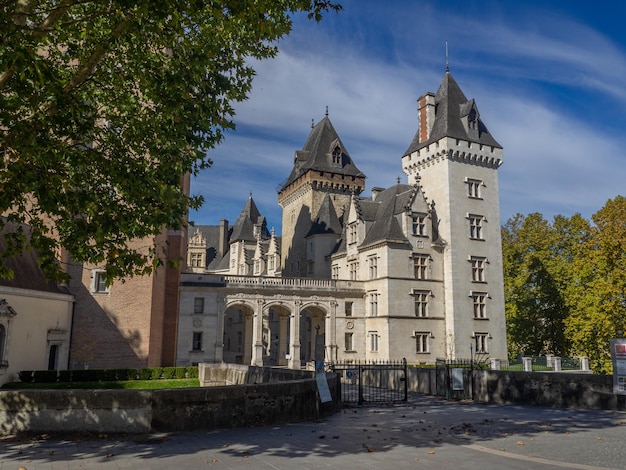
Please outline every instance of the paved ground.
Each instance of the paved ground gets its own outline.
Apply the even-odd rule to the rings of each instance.
[[[55,436],[0,439],[0,470],[78,469],[297,469],[359,469],[416,468],[501,470],[542,469],[592,469],[603,468],[626,469],[626,412],[557,410],[542,408],[451,403],[432,398],[413,395],[406,405],[350,408],[322,421],[262,428],[137,436],[96,436],[66,439]]]

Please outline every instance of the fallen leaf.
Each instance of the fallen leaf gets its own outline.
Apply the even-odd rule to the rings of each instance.
[[[516,445],[517,444],[519,446],[523,446],[525,445],[523,441],[517,441]]]
[[[602,438],[598,436],[596,436],[596,440],[602,440]]]
[[[436,451],[432,450],[426,453],[429,455],[433,455],[436,454]]]
[[[420,460],[419,458],[414,458],[414,462],[415,460],[416,462]]]

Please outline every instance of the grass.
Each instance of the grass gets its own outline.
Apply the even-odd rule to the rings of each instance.
[[[14,382],[3,385],[2,389],[24,390],[25,389],[130,389],[141,390],[164,389],[181,388],[200,387],[199,380],[195,378],[193,379],[171,379],[149,380],[116,381],[100,382],[63,382],[41,383],[32,383]]]

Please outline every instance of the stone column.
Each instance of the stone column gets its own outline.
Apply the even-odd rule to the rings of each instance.
[[[330,301],[330,313],[326,315],[325,322],[325,329],[327,341],[326,348],[326,355],[327,361],[336,362],[337,358],[337,349],[336,326],[336,312],[338,304],[336,301]]]
[[[532,357],[523,357],[522,359],[523,363],[523,367],[524,371],[529,372],[533,371],[532,370]]]
[[[553,370],[556,371],[561,371],[562,369],[562,364],[561,357],[555,357],[557,356],[553,357]]]
[[[580,360],[580,370],[583,371],[590,371],[589,358],[585,356],[583,356],[579,358]]]
[[[217,322],[215,343],[214,362],[219,363],[223,362],[224,333],[224,322],[226,310],[226,299],[220,294],[217,299]]]
[[[490,370],[500,370],[501,368],[501,360],[497,358],[491,358],[490,361]]]
[[[278,365],[283,366],[287,365],[286,353],[288,355],[288,347],[287,338],[288,330],[287,332],[288,320],[289,317],[280,314],[279,319],[279,338]]]
[[[242,363],[248,365],[252,365],[253,345],[253,315],[249,315],[244,313],[244,320],[243,357]]]
[[[290,337],[291,341],[290,348],[290,357],[288,363],[288,367],[292,369],[301,369],[300,352],[300,320],[302,301],[294,301],[294,308],[290,320]]]
[[[263,365],[263,339],[262,335],[263,329],[263,306],[264,302],[262,299],[258,299],[256,303],[253,315],[252,342],[253,347],[252,352],[251,365],[262,367]]]

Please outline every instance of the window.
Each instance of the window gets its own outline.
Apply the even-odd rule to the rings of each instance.
[[[477,215],[471,215],[471,213],[468,217],[469,221],[469,237],[472,239],[483,240],[483,228],[482,224],[484,219],[483,216]]]
[[[202,253],[200,252],[191,252],[190,255],[190,261],[191,267],[203,267],[202,258]]]
[[[202,297],[197,297],[195,298],[194,299],[194,314],[200,314],[204,313],[204,298]]]
[[[483,182],[480,180],[467,178],[466,181],[468,189],[468,198],[482,199],[481,194],[481,189]]]
[[[338,279],[339,277],[339,266],[337,265],[333,265],[332,268],[332,278],[334,279]]]
[[[346,302],[345,305],[345,315],[348,316],[352,316],[352,311],[353,303],[351,302]]]
[[[270,255],[269,254],[268,259],[269,270],[272,271],[275,269],[275,255]]]
[[[378,314],[378,303],[379,293],[375,292],[371,292],[368,294],[369,298],[370,316],[377,316]]]
[[[353,333],[345,333],[345,338],[344,336],[345,342],[345,351],[352,351],[353,349]]]
[[[415,332],[416,346],[416,353],[429,353],[430,351],[429,347],[430,337],[430,332]]]
[[[423,255],[419,254],[414,256],[414,275],[415,279],[422,280],[427,279],[428,258],[429,259],[428,255]]]
[[[109,293],[109,288],[106,283],[105,275],[104,271],[93,271],[93,292],[100,293]]]
[[[415,317],[428,317],[428,299],[431,292],[425,291],[414,291],[413,295],[415,300]]]
[[[424,214],[412,214],[412,234],[416,236],[427,236],[426,225],[426,220],[427,216]]]
[[[352,244],[357,242],[357,228],[356,223],[351,223],[348,227],[348,244]]]
[[[489,337],[488,333],[474,333],[475,345],[475,352],[479,354],[482,353],[488,353],[488,337]]]
[[[192,351],[202,351],[202,332],[193,332],[192,343]]]
[[[338,145],[337,147],[335,147],[332,154],[333,164],[337,165],[341,165],[341,153],[342,155],[341,149]]]
[[[375,256],[371,256],[368,258],[369,270],[369,279],[374,279],[378,277],[377,268],[378,262],[378,258]]]
[[[372,331],[368,333],[368,334],[370,338],[370,351],[373,352],[378,352],[379,344],[379,337],[376,331]]]
[[[349,270],[350,280],[358,280],[358,264],[357,260],[349,263]]]
[[[479,319],[483,319],[487,318],[486,311],[486,301],[487,297],[488,297],[486,293],[472,293],[473,305],[473,310],[474,318]]]
[[[472,273],[472,282],[485,282],[485,272],[486,258],[482,257],[472,257],[470,258]]]
[[[315,263],[313,261],[309,261],[307,264],[307,270],[308,274],[313,274],[314,272],[314,267]]]

